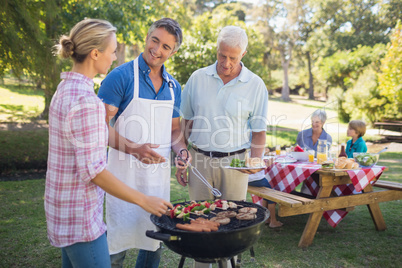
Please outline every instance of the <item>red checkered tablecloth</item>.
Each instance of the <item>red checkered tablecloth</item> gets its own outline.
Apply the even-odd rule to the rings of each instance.
[[[273,189],[289,193],[295,189],[301,182],[304,182],[304,187],[302,188],[302,192],[315,196],[318,194],[319,186],[310,176],[322,166],[315,163],[300,163],[286,164],[274,163],[265,170],[266,177]],[[385,168],[381,166],[373,166],[375,167],[365,169],[349,170],[347,172],[353,184],[334,186],[334,192],[339,196],[353,194],[358,194],[370,183],[374,183],[380,176]],[[329,211],[325,211],[323,215],[324,217],[332,227],[336,227],[339,223],[347,214],[347,212],[340,210],[333,210]],[[252,199],[254,203],[259,203],[262,199],[252,195]]]
[[[285,164],[275,163],[266,169],[266,177],[273,189],[280,191],[289,193],[295,189],[299,184],[308,178],[316,171],[322,166],[314,163],[303,163]]]
[[[353,170],[348,170],[347,172],[350,178],[351,178],[352,184],[342,185],[338,186],[334,186],[333,191],[339,196],[354,194],[358,194],[362,193],[362,191],[369,183],[373,184],[381,175],[385,167],[381,166],[373,166],[375,167]],[[349,213],[342,210],[332,210],[330,211],[325,211],[323,215],[327,220],[332,227],[336,227],[342,219]]]

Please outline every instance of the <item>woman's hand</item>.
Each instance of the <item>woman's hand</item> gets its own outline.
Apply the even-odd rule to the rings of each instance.
[[[153,196],[145,196],[144,201],[144,203],[140,204],[141,207],[148,212],[159,217],[160,217],[167,212],[168,208],[173,209],[173,205],[169,202],[161,198]]]

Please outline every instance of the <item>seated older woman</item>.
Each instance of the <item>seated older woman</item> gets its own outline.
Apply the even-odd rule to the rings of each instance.
[[[303,148],[313,149],[317,151],[318,138],[319,139],[327,140],[327,144],[332,144],[332,137],[322,128],[327,118],[326,111],[319,109],[312,114],[311,119],[312,123],[312,127],[304,130],[298,133],[297,140],[297,144]]]

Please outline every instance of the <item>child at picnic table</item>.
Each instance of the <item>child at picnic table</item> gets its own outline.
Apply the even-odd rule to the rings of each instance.
[[[359,120],[353,120],[349,122],[347,133],[347,136],[352,138],[351,140],[347,141],[346,152],[348,158],[353,158],[353,153],[356,152],[363,152],[363,153],[367,152],[367,147],[365,142],[362,137],[363,137],[366,131],[366,125],[363,121]]]
[[[272,201],[265,199],[263,199],[262,204],[262,206],[268,208],[269,212],[270,212],[270,216],[265,223],[267,225],[271,228],[278,228],[284,225],[283,224],[283,223],[277,220],[276,215],[276,203]],[[254,174],[249,175],[248,184],[248,186],[261,187],[266,187],[272,189],[272,188],[268,181],[264,175],[264,171],[261,171]],[[264,159],[266,166],[268,167],[273,164],[273,158],[269,158],[271,159]],[[269,152],[269,148],[265,148],[265,153]]]

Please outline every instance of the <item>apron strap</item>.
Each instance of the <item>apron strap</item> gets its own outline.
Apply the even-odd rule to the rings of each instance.
[[[171,96],[173,103],[174,106],[175,98],[173,88],[173,80],[172,80],[168,78],[168,82],[167,80],[169,87],[169,91],[170,89]]]
[[[139,97],[139,75],[138,60],[138,56],[134,61],[133,65],[134,73],[134,92],[133,99],[138,99]]]

